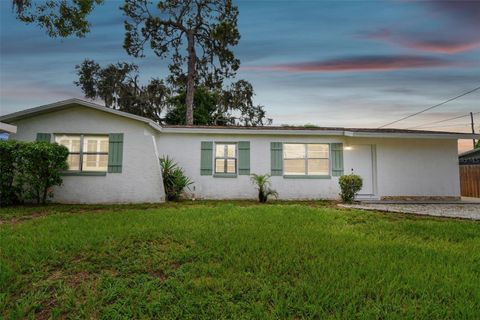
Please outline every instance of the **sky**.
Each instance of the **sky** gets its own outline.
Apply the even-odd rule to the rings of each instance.
[[[234,0],[240,11],[239,19],[240,43],[233,50],[242,63],[236,79],[246,79],[252,83],[256,92],[255,103],[264,105],[274,124],[313,124],[323,126],[364,127],[378,127],[446,100],[480,86],[480,1],[401,0],[353,1],[256,1]],[[0,0],[0,115],[69,98],[83,98],[81,90],[72,83],[76,80],[75,66],[88,57],[103,65],[120,61],[134,62],[140,66],[141,80],[146,81],[153,77],[166,78],[168,60],[162,60],[151,54],[141,59],[130,58],[122,48],[124,32],[122,12],[118,9],[122,1],[108,0],[91,15],[91,32],[83,38],[53,39],[35,25],[26,25],[16,20],[9,0]],[[480,130],[480,90],[442,106],[388,127],[467,132],[471,131],[468,117],[439,123],[431,123],[475,112],[476,130]],[[471,141],[461,141],[460,152],[471,147]]]

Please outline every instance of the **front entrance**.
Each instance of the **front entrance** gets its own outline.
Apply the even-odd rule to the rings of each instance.
[[[374,198],[376,193],[376,151],[374,145],[351,145],[346,148],[345,153],[345,174],[349,174],[352,173],[361,176],[363,180],[363,186],[357,197],[360,198]]]

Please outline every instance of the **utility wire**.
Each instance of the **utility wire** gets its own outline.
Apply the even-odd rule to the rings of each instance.
[[[378,126],[379,129],[404,120],[412,117],[425,112],[433,109],[452,101],[469,94],[474,92],[480,89],[480,86],[468,91],[463,93],[438,104],[432,106],[420,111],[397,120],[391,122],[386,124],[379,127]]]
[[[469,117],[470,117],[470,114],[466,114],[468,115],[464,115],[455,117],[442,120],[431,122],[420,125],[415,126],[407,128],[408,129],[413,129],[417,128],[422,127],[433,124],[441,123],[445,122],[462,118]],[[475,113],[472,114],[475,115],[480,114],[480,112],[477,112]]]

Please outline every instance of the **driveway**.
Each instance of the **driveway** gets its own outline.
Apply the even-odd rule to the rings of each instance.
[[[433,216],[456,218],[476,220],[480,220],[480,198],[478,201],[466,199],[457,203],[383,203],[379,202],[373,203],[363,203],[348,205],[342,204],[338,206],[367,210],[375,210],[389,212],[406,213],[422,215]]]

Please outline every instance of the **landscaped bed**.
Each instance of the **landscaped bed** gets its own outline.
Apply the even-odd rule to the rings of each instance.
[[[336,208],[328,203],[278,203],[263,205],[246,202],[189,202],[178,204],[131,206],[56,206],[0,209],[0,318],[50,317],[115,319],[150,318],[234,318],[341,318],[345,319],[360,318],[480,319],[480,222],[475,222],[379,213]]]

